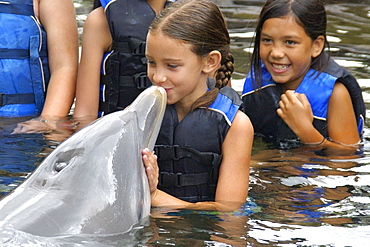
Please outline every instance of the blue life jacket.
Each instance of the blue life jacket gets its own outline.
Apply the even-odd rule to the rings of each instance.
[[[332,59],[330,59],[328,66],[321,74],[313,68],[309,70],[296,90],[296,92],[305,94],[310,102],[314,117],[314,126],[324,137],[328,137],[326,120],[328,111],[328,104],[334,88],[335,83],[339,82],[345,85],[350,94],[355,113],[360,139],[363,133],[365,113],[366,111],[361,89],[355,78],[349,72],[339,65]],[[275,112],[279,108],[278,103],[283,92],[280,84],[276,84],[267,70],[263,65],[262,70],[262,81],[263,85],[258,89],[254,88],[252,82],[250,72],[245,81],[242,96],[244,112],[249,116],[253,125],[256,134],[261,134],[274,142],[290,141],[292,145],[294,142],[299,146],[301,144],[295,134]]]
[[[174,105],[168,105],[165,114],[157,141],[154,149],[157,156],[160,172],[158,188],[176,197],[189,202],[208,201],[214,201],[217,182],[219,174],[219,169],[222,159],[222,145],[227,133],[242,102],[238,93],[231,88],[227,86],[220,89],[218,96],[208,109],[204,108],[198,108],[187,114],[179,123],[177,113]]]
[[[34,15],[33,0],[9,0],[6,2],[0,2],[0,116],[12,117],[32,115],[40,113],[43,107],[45,98],[45,93],[50,76],[48,62],[46,43],[46,34],[42,27]]]
[[[100,0],[101,4],[105,11],[113,41],[112,46],[112,51],[105,55],[102,64],[102,69],[99,111],[99,116],[123,109],[127,106],[144,90],[152,84],[147,76],[147,69],[145,53],[147,31],[156,14],[146,0],[119,0],[115,1],[109,0]]]

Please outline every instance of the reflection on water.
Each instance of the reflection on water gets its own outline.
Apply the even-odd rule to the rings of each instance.
[[[269,149],[259,138],[255,140],[253,151],[253,161],[251,165],[250,197],[252,201],[242,209],[234,213],[200,212],[170,210],[159,208],[153,209],[149,225],[139,229],[129,236],[113,236],[108,238],[90,237],[82,237],[62,238],[57,241],[64,243],[75,243],[88,246],[100,243],[98,246],[162,246],[166,245],[183,246],[315,246],[362,246],[370,237],[370,124],[369,120],[370,112],[370,9],[368,0],[347,1],[337,0],[335,4],[327,4],[328,20],[328,35],[331,46],[331,53],[335,60],[354,74],[359,80],[367,106],[367,119],[363,150],[359,157],[348,159],[330,159],[306,149],[284,150]],[[23,135],[9,135],[20,119],[1,119],[0,140],[2,148],[0,159],[0,191],[4,194],[11,190],[27,176],[57,144],[41,134]],[[238,91],[248,70],[248,59],[252,48],[250,44],[257,15],[264,1],[260,0],[213,0],[220,5],[227,20],[232,40],[232,48],[235,59],[235,72],[232,84]],[[80,32],[87,13],[91,10],[92,0],[74,0]]]

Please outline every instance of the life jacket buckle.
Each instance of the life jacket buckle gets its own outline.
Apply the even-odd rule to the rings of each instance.
[[[135,55],[145,55],[146,41],[143,41],[139,39],[135,38],[131,38],[128,43],[130,49],[132,54]]]
[[[146,72],[142,72],[134,75],[134,79],[136,83],[138,89],[145,89],[152,85],[152,84],[147,75]]]
[[[177,161],[180,160],[181,156],[180,158],[179,152],[180,148],[178,145],[174,145],[173,148],[173,159]]]
[[[146,42],[144,42],[142,43],[134,49],[133,48],[132,54],[135,55],[143,55],[145,54]]]

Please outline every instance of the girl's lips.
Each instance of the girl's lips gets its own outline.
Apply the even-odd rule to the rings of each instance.
[[[171,89],[169,88],[164,88],[167,94]]]
[[[271,65],[272,70],[276,73],[283,73],[285,72],[289,69],[290,65],[291,64],[284,64],[270,63]]]

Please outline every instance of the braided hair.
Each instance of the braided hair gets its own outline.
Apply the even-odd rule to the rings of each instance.
[[[219,89],[227,85],[231,79],[231,76],[234,70],[234,59],[230,50],[230,39],[225,20],[220,10],[216,4],[210,1],[202,0],[178,0],[167,7],[155,18],[149,28],[150,33],[156,33],[160,32],[165,35],[171,38],[183,41],[191,45],[192,52],[201,57],[206,57],[211,51],[219,51],[221,55],[221,59],[220,66],[213,76],[216,80],[216,86],[208,91],[193,104],[192,110],[199,107],[208,107],[217,97]]]

